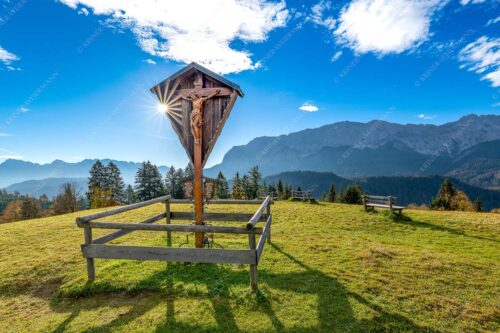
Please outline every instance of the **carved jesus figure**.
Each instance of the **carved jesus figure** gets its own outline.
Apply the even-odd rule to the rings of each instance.
[[[206,97],[201,97],[197,95],[195,91],[192,92],[185,98],[191,101],[193,106],[192,108],[191,119],[191,129],[194,139],[194,141],[197,145],[200,141],[202,133],[203,119],[203,103],[208,100],[216,96],[220,93],[220,89],[216,89],[214,93]]]

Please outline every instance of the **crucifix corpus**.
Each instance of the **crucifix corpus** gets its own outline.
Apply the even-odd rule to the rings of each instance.
[[[203,176],[203,168],[230,113],[238,96],[243,97],[243,93],[238,85],[211,71],[195,63],[191,63],[152,88],[151,92],[155,94],[162,106],[163,110],[170,121],[193,166],[194,171],[193,188],[195,225],[204,225],[203,208],[204,195]],[[195,236],[195,246],[200,249],[203,245],[205,234],[197,232]]]

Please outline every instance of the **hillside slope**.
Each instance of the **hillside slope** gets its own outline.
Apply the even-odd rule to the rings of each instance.
[[[273,244],[265,247],[259,267],[260,289],[255,295],[248,290],[248,267],[232,265],[197,265],[96,259],[97,279],[92,285],[85,282],[85,264],[80,252],[84,232],[75,226],[74,218],[90,211],[49,218],[0,225],[0,332],[308,332],[366,332],[370,331],[417,332],[498,332],[498,296],[500,292],[500,276],[498,244],[500,240],[500,216],[492,214],[408,211],[406,221],[393,221],[385,213],[367,214],[360,207],[334,204],[315,205],[277,202],[273,207]],[[165,245],[165,233],[136,232],[114,242],[132,245]],[[135,213],[125,213],[121,218],[131,221],[139,221],[163,211],[164,207],[159,204]],[[216,241],[229,248],[245,246],[247,237],[218,237]],[[235,206],[223,207],[210,205],[208,211],[236,210]],[[185,240],[185,234],[175,234],[174,242],[176,246]],[[187,206],[173,206],[174,211],[191,209]],[[243,211],[253,211],[256,207],[244,206]],[[96,231],[95,236],[101,235],[106,231]]]

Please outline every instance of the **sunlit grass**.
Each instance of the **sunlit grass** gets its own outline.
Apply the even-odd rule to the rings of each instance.
[[[499,329],[500,261],[500,215],[456,212],[406,211],[406,219],[394,219],[385,212],[365,213],[361,207],[334,204],[277,203],[273,206],[273,245],[266,245],[259,269],[259,292],[253,294],[249,289],[248,266],[233,265],[185,264],[96,259],[96,281],[92,284],[86,284],[85,263],[80,251],[84,232],[75,226],[74,218],[88,212],[0,225],[0,332],[194,332],[272,332],[317,332],[420,331],[437,332],[494,331]],[[165,233],[144,231],[132,233],[112,243],[135,245],[165,245]],[[119,220],[135,222],[163,212],[164,206],[158,205],[121,215]],[[247,244],[246,235],[216,236],[215,241],[229,248],[244,248]],[[210,211],[252,212],[256,206],[209,206]],[[175,233],[174,246],[185,241],[185,233]],[[173,210],[190,210],[189,205],[174,205]],[[110,231],[95,230],[95,238]]]

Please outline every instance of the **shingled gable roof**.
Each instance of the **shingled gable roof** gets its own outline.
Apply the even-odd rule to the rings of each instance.
[[[231,81],[221,76],[198,64],[193,62],[167,78],[149,90],[153,93],[155,93],[155,89],[157,86],[161,86],[165,85],[168,81],[174,80],[193,69],[195,69],[232,88],[237,91],[239,96],[243,97],[244,93],[238,85]]]

